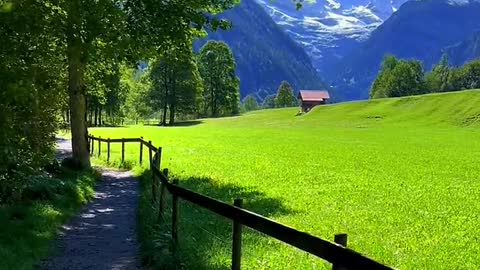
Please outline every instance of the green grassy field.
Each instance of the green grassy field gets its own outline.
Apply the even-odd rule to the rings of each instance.
[[[126,128],[100,128],[90,130],[93,134],[113,138],[142,136],[163,148],[162,167],[169,168],[182,185],[225,201],[240,197],[246,199],[245,207],[283,223],[326,239],[333,239],[334,233],[349,233],[349,247],[384,263],[403,269],[480,269],[480,217],[480,90],[453,93],[349,103],[318,107],[308,114],[296,117],[297,109],[281,109],[253,112],[240,117],[201,120],[182,127],[158,127],[138,126]],[[230,229],[227,222],[189,206],[182,206],[180,235],[186,258],[181,258],[186,269],[225,269],[230,257],[228,243],[223,243],[221,239],[229,239]],[[327,269],[327,265],[321,260],[262,236],[247,231],[244,243],[244,269]],[[128,147],[127,158],[137,159],[138,145]],[[202,229],[215,233],[219,239],[203,233]]]

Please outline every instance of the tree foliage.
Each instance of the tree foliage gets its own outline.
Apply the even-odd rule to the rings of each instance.
[[[296,105],[295,97],[293,95],[293,90],[289,83],[285,81],[283,81],[278,89],[277,94],[275,98],[275,105],[280,108],[283,107],[291,107]]]
[[[22,192],[31,177],[37,173],[51,159],[54,145],[54,138],[58,122],[57,113],[65,103],[66,70],[65,59],[61,53],[66,48],[49,34],[56,25],[52,17],[55,11],[40,1],[28,0],[30,1],[14,1],[7,5],[0,1],[0,131],[0,204],[10,200],[17,200],[22,198]]]
[[[245,112],[257,110],[259,109],[259,106],[256,98],[252,95],[249,95],[245,97],[242,102],[242,107]]]
[[[392,56],[386,56],[382,64],[380,73],[375,80],[371,88],[370,93],[370,98],[397,97],[411,95],[415,95],[425,93],[424,72],[421,62],[416,60],[399,60]]]
[[[269,95],[265,97],[262,104],[262,108],[267,109],[275,108],[275,99],[276,95]]]
[[[432,71],[425,75],[425,80],[427,89],[431,92],[444,92],[450,90],[449,82],[451,74],[451,68],[448,62],[447,56],[444,54],[441,59],[439,63],[433,67]]]
[[[159,108],[163,109],[161,124],[166,125],[167,112],[170,115],[169,124],[173,125],[175,121],[175,115],[179,113],[184,114],[196,113],[197,104],[197,100],[202,88],[202,80],[199,73],[193,52],[186,53],[173,49],[160,56],[154,65],[150,73],[150,78],[152,82],[152,87],[149,94],[151,102],[152,109]]]
[[[395,97],[440,92],[480,88],[480,59],[469,62],[460,67],[454,68],[450,67],[446,55],[444,55],[438,64],[434,66],[432,70],[424,74],[421,62],[416,60],[409,61],[396,59],[394,56],[386,56],[382,64],[381,69],[371,88],[370,93],[370,98]]]
[[[467,63],[461,67],[457,68],[452,71],[452,75],[450,77],[449,84],[449,88],[457,90],[470,89],[475,89],[480,88],[480,58]]]
[[[200,49],[198,57],[198,67],[204,83],[204,90],[202,94],[201,113],[206,116],[212,116],[214,117],[228,115],[236,115],[239,111],[239,79],[235,74],[236,64],[230,49],[224,42],[209,41]]]
[[[120,87],[122,88],[121,92],[126,93],[126,97],[124,103],[121,107],[122,114],[126,120],[133,120],[136,125],[140,120],[148,118],[154,113],[149,103],[148,95],[151,88],[151,82],[149,78],[148,73],[142,70],[130,68],[123,64],[120,69]]]

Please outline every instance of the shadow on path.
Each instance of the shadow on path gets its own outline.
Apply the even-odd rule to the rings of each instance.
[[[42,263],[40,269],[139,269],[139,261],[137,257],[139,250],[136,237],[136,214],[138,187],[138,181],[128,172],[109,170],[103,170],[102,179],[97,185],[93,201],[84,206],[79,214],[61,228],[56,244],[57,252],[54,256]],[[59,143],[59,151],[63,150],[68,154],[67,140]]]

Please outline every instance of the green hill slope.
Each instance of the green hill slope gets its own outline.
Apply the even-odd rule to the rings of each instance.
[[[397,98],[381,99],[358,102],[352,102],[329,106],[322,107],[318,107],[309,114],[305,115],[306,118],[311,119],[335,121],[355,121],[360,122],[365,121],[370,122],[375,121],[380,123],[397,124],[426,124],[430,125],[435,124],[451,124],[463,126],[480,123],[480,90],[468,90],[466,91]]]
[[[309,113],[302,116],[293,117],[297,112],[298,108],[267,110],[252,112],[239,117],[232,118],[207,120],[206,124],[219,124],[238,125],[271,127],[306,126],[310,127],[333,126],[349,126],[353,127],[395,125],[446,125],[467,126],[480,124],[480,90],[468,90],[464,91],[397,98],[380,99],[364,101],[348,102],[316,107]]]

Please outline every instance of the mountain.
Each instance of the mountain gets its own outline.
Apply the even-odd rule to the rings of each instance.
[[[220,17],[227,19],[233,24],[233,28],[225,31],[221,30],[209,34],[207,38],[196,42],[194,47],[198,49],[208,40],[220,40],[226,42],[232,50],[237,64],[237,74],[240,78],[241,97],[254,93],[260,98],[276,92],[282,80],[288,81],[295,90],[302,89],[323,89],[327,86],[320,78],[316,70],[312,65],[311,60],[304,50],[287,35],[270,17],[261,6],[252,0],[242,0],[238,6],[220,15]]]
[[[394,13],[406,0],[326,0],[304,1],[301,9],[297,10],[291,1],[277,0],[257,0],[273,19],[279,25],[295,40],[304,47],[313,60],[314,66],[322,72],[328,70],[333,63],[337,62],[341,59],[351,50],[359,45],[359,43],[367,39],[373,31]]]
[[[414,58],[423,61],[425,69],[430,69],[434,63],[438,62],[442,49],[466,40],[474,33],[480,31],[480,0],[422,0],[420,1],[409,1],[402,5],[400,9],[375,30],[371,35],[362,45],[355,49],[347,56],[329,69],[329,73],[324,75],[334,82],[334,86],[349,99],[360,99],[367,98],[370,85],[378,72],[381,61],[385,54],[392,54],[401,58]]]
[[[445,48],[444,52],[447,54],[449,61],[452,65],[459,66],[466,62],[471,61],[477,58],[480,58],[480,32],[477,32],[472,35],[466,40],[460,43]]]

